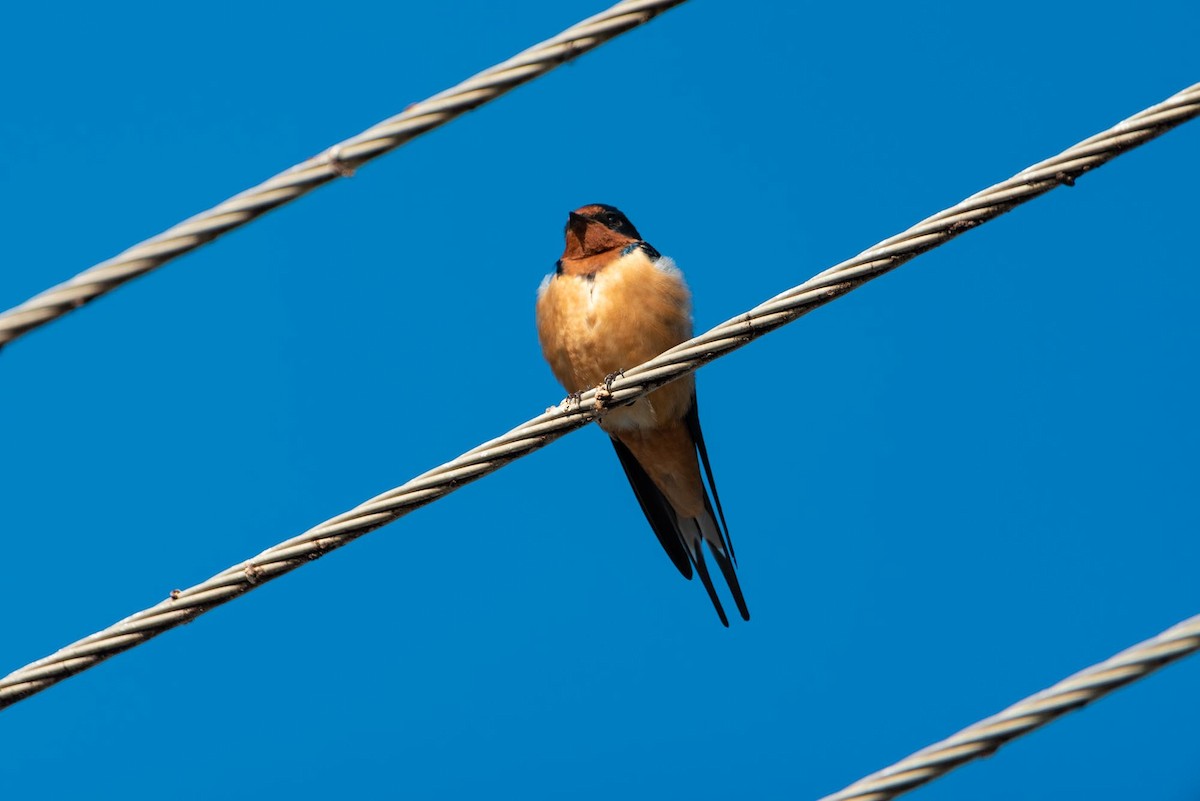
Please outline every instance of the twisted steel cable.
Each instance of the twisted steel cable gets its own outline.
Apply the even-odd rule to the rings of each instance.
[[[335,179],[351,175],[357,167],[525,83],[645,22],[686,0],[624,0],[493,67],[435,95],[285,171],[106,260],[0,314],[0,348],[25,333],[58,318],[129,281],[147,273]]]
[[[608,388],[591,389],[574,402],[569,400],[446,463],[188,589],[171,593],[171,597],[0,679],[0,709],[196,617],[408,513],[543,446],[603,414],[607,408],[632,402],[655,388],[741,346],[974,227],[1074,178],[1200,114],[1200,84],[1196,84],[1102,133],[985,190],[744,313],[628,371]]]
[[[923,785],[974,759],[989,755],[1009,741],[1036,729],[1110,692],[1200,649],[1200,614],[1179,623],[1158,635],[1131,647],[1100,663],[1079,672],[1046,689],[962,730],[948,738],[921,750],[887,768],[857,781],[841,791],[824,797],[819,801],[885,801]]]

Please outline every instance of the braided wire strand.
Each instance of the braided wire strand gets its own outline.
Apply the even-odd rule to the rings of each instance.
[[[52,321],[135,279],[240,227],[328,182],[351,175],[357,167],[402,145],[644,23],[686,0],[622,0],[608,9],[436,95],[407,107],[404,111],[136,245],[0,314],[0,348],[33,329]]]
[[[444,464],[187,589],[173,592],[170,598],[15,671],[0,680],[0,709],[194,618],[449,493],[589,423],[614,406],[630,403],[661,385],[726,354],[964,232],[1078,176],[1200,114],[1200,84],[1195,84],[1162,102],[919,223],[905,231],[730,320],[627,371],[607,389],[597,388],[583,393],[577,401],[567,401]]]
[[[922,749],[889,767],[861,779],[842,790],[824,797],[819,801],[886,801],[936,779],[967,762],[994,753],[999,747],[1154,671],[1200,649],[1200,614],[1181,622],[1158,635],[1131,647],[1102,662],[1087,668],[939,742]]]

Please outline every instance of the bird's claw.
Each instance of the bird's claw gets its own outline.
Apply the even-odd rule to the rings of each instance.
[[[574,391],[567,394],[564,402],[567,410],[569,410],[573,408],[578,409],[581,402],[581,391]]]
[[[602,383],[596,387],[596,391],[594,407],[597,412],[602,412],[606,410],[608,403],[612,397],[612,386],[614,381],[619,377],[624,375],[623,370],[617,370],[607,375]]]

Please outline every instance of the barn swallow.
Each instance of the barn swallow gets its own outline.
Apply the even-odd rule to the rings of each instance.
[[[602,384],[620,370],[643,362],[692,337],[690,292],[674,262],[647,243],[622,212],[611,206],[593,203],[570,213],[565,230],[565,249],[554,274],[547,276],[538,291],[537,324],[542,351],[556,378],[572,394]],[[609,410],[598,423],[608,434],[646,518],[668,556],[687,580],[697,572],[724,626],[729,623],[706,566],[702,543],[706,543],[727,583],[743,620],[750,617],[735,571],[736,562],[701,431],[693,377],[691,373],[661,387],[630,405]],[[701,462],[712,494],[701,478]]]

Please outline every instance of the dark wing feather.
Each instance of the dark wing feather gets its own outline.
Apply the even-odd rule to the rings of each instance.
[[[729,534],[727,525],[719,497],[700,424],[696,396],[693,392],[691,405],[685,419],[686,425],[697,447],[720,522],[722,539],[734,566],[736,566],[736,558]],[[736,586],[732,581],[730,586]]]
[[[719,518],[721,539],[724,546],[725,554],[710,546],[710,550],[717,562],[743,619],[749,621],[749,612],[736,575],[736,559],[724,514],[722,509],[698,416],[698,407],[694,393],[691,406],[685,418],[686,425],[696,445],[705,473],[712,502],[706,493],[705,504],[709,517],[715,520]],[[715,501],[716,515],[712,510]]]
[[[690,580],[693,574],[691,563],[679,532],[674,512],[667,500],[625,445],[613,438],[612,443],[642,509],[660,543],[676,567],[684,577]]]

